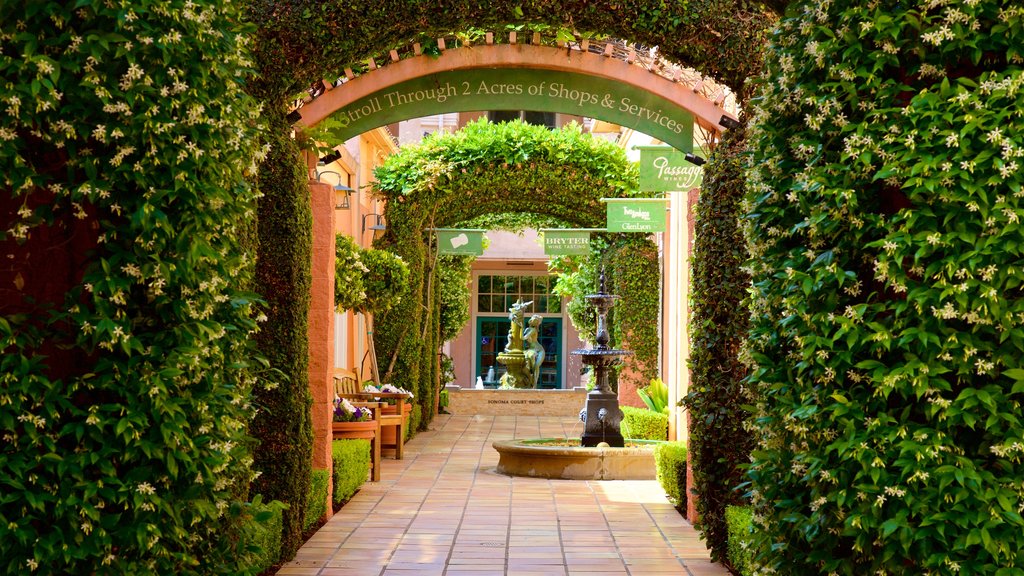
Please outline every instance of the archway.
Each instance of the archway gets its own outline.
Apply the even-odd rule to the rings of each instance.
[[[679,65],[691,67],[731,88],[742,103],[749,92],[744,80],[760,71],[762,46],[775,16],[760,7],[731,1],[666,5],[658,1],[626,6],[612,1],[589,2],[584,9],[550,0],[540,0],[517,6],[484,6],[471,2],[453,2],[442,11],[422,3],[405,3],[399,12],[340,2],[321,3],[303,2],[284,4],[263,0],[251,4],[251,20],[261,23],[257,46],[260,79],[250,90],[266,99],[276,131],[269,136],[271,149],[296,150],[286,127],[286,105],[295,92],[340,74],[347,67],[359,69],[364,61],[386,62],[396,51],[417,39],[453,38],[452,31],[488,28],[504,31],[507,24],[572,37],[572,30],[591,30],[642,45],[659,47],[661,56]],[[269,286],[274,302],[264,351],[278,365],[290,366],[291,387],[264,394],[262,400],[280,409],[277,417],[293,420],[309,418],[290,397],[304,392],[294,387],[308,380],[329,382],[329,374],[310,376],[303,367],[308,351],[302,342],[278,346],[292,334],[305,332],[308,315],[303,313],[308,273],[302,265],[312,243],[308,233],[292,224],[308,217],[308,184],[292,170],[264,163],[260,177],[263,195],[259,244],[289,252],[288,258],[260,258],[262,278],[273,279]],[[263,428],[283,443],[287,443],[271,425]],[[260,461],[260,468],[277,468],[277,462]],[[263,486],[269,494],[285,496],[269,485]],[[265,478],[285,476],[266,473]],[[280,277],[296,279],[281,283]]]

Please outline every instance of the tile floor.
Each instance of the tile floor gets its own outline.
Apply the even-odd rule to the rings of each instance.
[[[277,572],[281,575],[320,576],[638,576],[656,575],[725,576],[729,571],[709,561],[709,554],[695,529],[668,503],[657,481],[579,481],[512,478],[494,473],[499,454],[490,446],[493,441],[513,438],[578,436],[582,431],[573,419],[502,416],[440,416],[431,424],[432,430],[420,433],[407,445],[404,460],[383,459],[382,481],[367,484]]]

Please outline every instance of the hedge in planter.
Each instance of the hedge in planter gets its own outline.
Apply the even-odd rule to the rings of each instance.
[[[1018,3],[987,0],[957,4],[880,5],[844,0],[802,6],[783,22],[770,51],[769,72],[754,111],[748,206],[754,277],[753,376],[761,395],[758,422],[763,431],[751,471],[759,528],[760,564],[786,573],[883,574],[1024,574],[1024,539],[1021,399],[1024,392],[1024,306],[1020,219],[1022,215],[1024,108],[1024,10]]]
[[[256,328],[255,297],[243,290],[251,288],[253,256],[243,243],[254,214],[255,194],[244,182],[252,173],[260,130],[256,103],[243,92],[249,58],[238,4],[231,2],[140,1],[124,4],[85,0],[80,2],[4,2],[0,9],[0,250],[4,255],[0,314],[0,574],[248,574],[240,536],[251,466],[246,428],[254,410],[249,403],[257,359],[250,343]]]

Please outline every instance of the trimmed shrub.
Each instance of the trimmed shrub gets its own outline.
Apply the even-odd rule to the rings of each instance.
[[[759,571],[800,574],[993,575],[1024,574],[1024,422],[1024,306],[1021,217],[1024,213],[1024,117],[1024,6],[1013,0],[931,4],[837,0],[796,5],[772,39],[766,80],[752,110],[747,206],[753,283],[751,343],[760,437],[751,467]]]
[[[409,416],[408,425],[406,428],[406,441],[410,440],[415,434],[422,422],[422,404],[414,404]]]
[[[658,481],[672,502],[679,510],[686,510],[687,504],[686,481],[687,449],[685,442],[666,442],[657,446],[654,451]]]
[[[305,512],[302,527],[303,532],[307,531],[321,519],[327,512],[327,503],[330,475],[327,470],[314,469],[311,475],[310,486],[306,503]]]
[[[658,440],[663,441],[667,439],[668,427],[668,415],[659,412],[627,406],[621,406],[624,415],[621,425],[623,434],[626,438],[649,440]]]
[[[261,573],[278,561],[281,551],[282,513],[286,505],[277,501],[264,503],[258,495],[250,504],[249,509],[250,517],[244,526],[242,536],[244,542],[258,551],[250,553],[248,567],[252,573]]]
[[[351,439],[347,440],[335,440],[332,444],[333,478],[334,484],[333,503],[340,504],[351,498],[367,479],[371,459],[370,450],[370,441],[362,439]]]
[[[752,543],[753,513],[751,507],[739,506],[728,506],[725,511],[725,515],[728,537],[728,559],[735,572],[742,576],[753,576],[752,552],[750,548]]]

